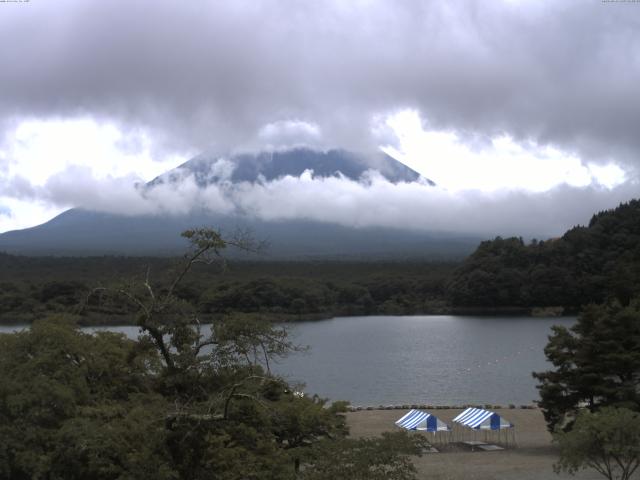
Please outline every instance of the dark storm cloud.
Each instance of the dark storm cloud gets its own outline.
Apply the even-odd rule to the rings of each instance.
[[[0,114],[3,118],[88,116],[118,122],[123,129],[149,128],[156,143],[189,148],[258,146],[266,124],[291,121],[317,125],[326,145],[361,148],[370,144],[371,117],[406,107],[418,108],[430,128],[456,130],[471,139],[506,133],[524,141],[549,142],[594,161],[636,162],[640,151],[640,94],[640,5],[608,3],[594,0],[483,2],[401,1],[315,1],[150,2],[137,0],[122,2],[55,1],[0,5]]]

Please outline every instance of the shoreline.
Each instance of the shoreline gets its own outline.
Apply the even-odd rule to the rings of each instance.
[[[490,317],[513,316],[532,318],[546,318],[553,317],[562,318],[576,316],[578,312],[564,309],[560,310],[556,307],[543,308],[537,307],[524,308],[516,307],[478,308],[468,307],[454,307],[433,311],[396,314],[374,313],[365,313],[359,314],[343,313],[284,314],[262,313],[249,313],[235,312],[230,314],[258,316],[272,323],[292,324],[306,322],[317,322],[339,318],[364,317],[378,317],[383,316],[387,317],[438,316],[467,316]],[[117,316],[113,315],[82,317],[72,313],[67,314],[76,317],[78,326],[83,327],[137,327],[135,323],[129,320],[132,316],[126,315]],[[0,318],[0,326],[9,326],[30,325],[34,320],[20,319],[12,318]],[[203,317],[201,324],[212,323],[222,315]]]
[[[408,410],[412,409],[429,410],[463,410],[469,408],[478,408],[488,410],[501,410],[505,411],[516,410],[534,410],[539,408],[537,403],[517,405],[510,403],[505,406],[500,404],[482,404],[440,405],[418,404],[386,405],[380,405],[376,406],[348,405],[346,410],[350,412],[371,411],[394,410]]]
[[[413,457],[413,461],[418,473],[417,479],[450,480],[525,480],[571,479],[594,480],[602,478],[597,472],[585,470],[579,472],[574,476],[554,473],[553,466],[558,458],[557,447],[553,443],[540,409],[536,408],[495,409],[493,410],[515,426],[516,438],[516,447],[511,446],[499,451],[473,451],[456,443],[447,444],[439,447],[437,441],[433,444],[440,453],[426,453],[421,457]],[[345,416],[352,438],[366,438],[379,437],[385,432],[399,431],[394,422],[405,414],[407,410],[366,410],[347,412]],[[450,426],[453,418],[462,410],[450,408],[431,412]],[[433,435],[426,432],[409,432],[418,435]]]

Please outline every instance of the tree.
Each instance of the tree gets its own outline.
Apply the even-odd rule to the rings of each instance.
[[[557,472],[564,471],[574,474],[582,469],[593,468],[609,480],[629,480],[640,464],[640,414],[626,409],[619,409],[611,407],[606,407],[595,413],[585,410],[579,413],[570,432],[558,432],[554,437],[560,448],[560,459],[554,468]]]
[[[194,308],[175,294],[184,279],[196,263],[224,262],[221,251],[230,246],[253,250],[253,244],[241,236],[227,240],[212,229],[195,229],[183,234],[192,244],[170,283],[153,282],[149,270],[143,281],[95,290],[101,295],[127,302],[137,311],[136,321],[142,333],[136,341],[114,333],[87,334],[77,329],[73,317],[56,317],[35,322],[29,331],[0,335],[0,478],[48,480],[85,479],[106,480],[142,478],[203,480],[213,478],[227,480],[290,480],[311,475],[312,469],[335,462],[334,453],[340,450],[346,473],[353,466],[372,475],[346,478],[380,478],[380,472],[393,472],[392,478],[402,480],[415,478],[407,454],[420,453],[418,436],[391,443],[388,439],[348,440],[343,401],[327,406],[325,399],[301,395],[269,371],[270,361],[297,348],[286,337],[286,331],[253,317],[229,318],[204,328]]]
[[[533,242],[527,246],[518,238],[497,239],[483,242],[453,273],[448,289],[449,297],[454,306],[494,307],[499,306],[562,306],[577,310],[582,306],[592,302],[600,303],[609,299],[615,299],[624,305],[628,304],[631,298],[640,294],[640,200],[633,200],[614,209],[596,214],[587,227],[575,227],[567,231],[562,237],[542,242]]]
[[[91,335],[80,332],[69,318],[55,317],[33,323],[30,330],[17,333],[0,335],[0,478],[21,479],[68,479],[157,478],[162,479],[177,478],[168,461],[169,455],[163,440],[163,418],[170,406],[163,397],[152,390],[158,360],[156,352],[120,335],[106,332]]]
[[[545,349],[546,358],[554,365],[555,370],[533,373],[540,382],[539,388],[541,399],[540,405],[550,430],[554,431],[557,426],[568,427],[581,406],[593,411],[605,406],[624,407],[640,411],[640,299],[636,299],[624,308],[617,303],[606,305],[590,305],[585,308],[574,326],[569,329],[555,326]]]
[[[176,291],[193,267],[199,263],[211,264],[216,263],[226,264],[222,252],[231,246],[245,251],[256,251],[260,248],[246,233],[241,232],[230,238],[224,238],[218,231],[208,228],[198,228],[184,231],[181,235],[189,241],[190,247],[179,265],[172,281],[159,291],[152,283],[149,269],[142,284],[123,286],[111,289],[103,288],[94,290],[94,294],[106,292],[124,297],[137,311],[136,322],[148,341],[154,344],[161,356],[167,375],[173,376],[195,369],[207,362],[202,350],[215,344],[214,331],[207,339],[198,328],[191,328],[194,324],[199,325],[197,314],[193,306],[177,297]]]
[[[354,480],[404,480],[414,478],[416,471],[409,456],[420,456],[426,444],[425,436],[420,435],[412,436],[404,432],[385,432],[381,439],[343,439],[336,441],[324,441],[319,443],[306,459],[306,463],[300,475],[301,480],[345,479]]]

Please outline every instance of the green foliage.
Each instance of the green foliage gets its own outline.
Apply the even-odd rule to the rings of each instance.
[[[391,437],[378,440],[348,440],[344,414],[345,402],[328,406],[324,400],[296,393],[285,381],[270,374],[268,362],[297,348],[287,339],[285,331],[249,315],[230,317],[214,323],[210,332],[200,328],[195,307],[177,295],[183,280],[199,261],[218,261],[219,252],[231,244],[245,249],[249,243],[228,241],[206,228],[187,232],[193,248],[174,272],[173,280],[159,285],[152,282],[148,274],[138,282],[94,290],[90,296],[101,295],[101,301],[124,304],[134,314],[142,335],[135,341],[114,333],[85,334],[76,328],[75,318],[58,316],[33,323],[29,330],[0,336],[0,478],[22,479],[92,479],[101,480],[151,478],[158,479],[292,480],[299,477],[299,465],[306,466],[302,475],[309,479],[314,465],[320,471],[341,457],[347,463],[333,478],[381,478],[410,478],[413,471],[407,455],[419,452],[416,445],[405,438]]]
[[[228,243],[219,232],[213,229],[205,228],[196,228],[194,229],[190,229],[182,232],[181,236],[189,240],[191,246],[196,250],[219,252],[227,247]]]
[[[544,353],[556,369],[533,374],[540,382],[541,406],[550,429],[565,425],[583,405],[593,412],[604,406],[624,407],[640,411],[640,298],[625,307],[618,305],[590,305],[585,308],[575,325],[569,329],[555,326]]]
[[[162,366],[162,356],[143,340],[136,342],[115,334],[85,334],[76,329],[72,322],[56,318],[35,323],[29,331],[0,336],[0,478],[25,479],[128,479],[147,478],[170,479],[209,479],[212,471],[221,479],[296,479],[295,465],[302,463],[324,469],[336,459],[323,457],[339,450],[346,461],[345,472],[359,471],[367,466],[374,476],[361,475],[353,478],[381,478],[379,472],[389,471],[393,478],[413,478],[401,472],[412,472],[405,441],[395,448],[390,440],[372,441],[345,440],[347,430],[343,416],[344,402],[329,406],[318,397],[300,397],[282,380],[260,373],[259,369],[227,361],[223,368],[209,367],[198,366],[199,375],[171,374]],[[307,469],[304,478],[312,471]]]
[[[197,260],[187,276],[172,288],[175,299],[191,305],[200,318],[206,320],[236,313],[254,314],[280,321],[326,318],[344,315],[444,313],[448,307],[445,298],[445,284],[455,264],[420,262],[279,262],[263,261],[259,262],[237,261],[224,264],[209,256]],[[176,269],[184,264],[179,259],[100,257],[77,258],[21,257],[0,254],[0,323],[27,323],[50,314],[68,312],[80,315],[81,324],[134,323],[138,306],[121,298],[114,298],[94,289],[98,285],[143,290],[148,270],[155,292],[167,292],[175,278]],[[129,284],[123,284],[122,278],[130,278]],[[220,267],[224,268],[225,276],[220,276]]]
[[[352,439],[342,439],[338,441],[332,441],[328,440],[320,442],[309,452],[304,461],[300,479],[309,480],[343,479],[356,480],[407,480],[414,479],[416,471],[409,456],[420,456],[426,444],[424,435],[410,435],[405,432],[389,433],[385,432],[381,438],[365,439],[356,440]]]
[[[216,353],[219,362],[236,363],[244,362],[250,366],[260,366],[266,369],[267,373],[270,373],[270,359],[285,356],[294,351],[303,351],[305,348],[292,344],[287,338],[287,331],[282,327],[276,327],[255,315],[237,314],[224,318],[214,324],[215,332]]]
[[[137,478],[134,472],[143,473],[137,457],[144,458],[149,475],[159,478],[173,478],[163,473],[167,468],[162,444],[157,442],[158,431],[167,405],[162,397],[152,393],[151,386],[155,352],[139,348],[135,343],[120,335],[109,333],[90,335],[81,333],[65,318],[50,318],[33,324],[31,330],[9,335],[0,335],[0,477],[15,479],[61,478]]]
[[[454,272],[448,287],[448,296],[454,306],[496,307],[530,307],[561,306],[576,311],[583,305],[590,303],[600,303],[609,299],[616,299],[626,306],[634,295],[640,294],[640,200],[634,200],[613,210],[602,212],[593,217],[588,227],[576,227],[566,232],[562,237],[543,242],[533,241],[526,246],[521,238],[497,238],[492,241],[482,242],[475,252]]]
[[[555,466],[556,472],[565,471],[574,474],[585,468],[593,468],[609,480],[619,479],[628,480],[640,464],[640,414],[627,409],[607,407],[595,413],[586,410],[580,411],[570,432],[558,432],[554,437],[560,448],[560,460]]]
[[[228,266],[224,283],[214,274],[218,272],[199,264],[221,259],[220,254],[232,246],[254,250],[261,248],[242,233],[228,240],[204,227],[184,232],[192,247],[191,253],[206,249],[191,270],[188,282],[181,281],[173,290],[175,297],[191,304],[201,316],[216,316],[231,313],[260,313],[276,320],[314,319],[345,315],[445,313],[462,306],[488,309],[562,306],[569,311],[578,311],[582,305],[616,299],[624,305],[634,296],[640,294],[640,199],[593,216],[588,226],[572,228],[559,238],[525,244],[522,238],[500,238],[484,242],[461,264],[418,261],[406,262],[353,262],[339,261],[261,262],[238,261]],[[147,269],[151,271],[157,288],[170,289],[176,259],[106,257],[68,258],[12,256],[0,253],[0,322],[29,322],[48,314],[67,311],[99,281],[129,277]],[[131,323],[134,309],[129,305],[94,296],[81,312],[83,323]],[[139,276],[134,280],[139,284],[145,281]]]

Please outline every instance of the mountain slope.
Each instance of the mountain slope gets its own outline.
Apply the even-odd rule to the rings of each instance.
[[[306,170],[313,170],[314,176],[326,177],[342,175],[352,180],[358,180],[369,169],[378,170],[386,179],[394,183],[418,181],[420,174],[382,152],[367,156],[343,150],[318,151],[304,148],[253,154],[240,154],[225,160],[233,170],[224,172],[214,168],[221,158],[210,154],[202,154],[186,162],[173,171],[163,174],[151,181],[150,185],[166,182],[178,181],[185,173],[194,174],[198,185],[203,186],[225,180],[235,183],[242,182],[270,181],[287,175],[299,176]],[[425,180],[429,183],[434,184],[429,180]]]
[[[129,217],[72,209],[44,224],[28,229],[10,232],[0,235],[0,250],[9,253],[48,255],[86,255],[115,254],[142,255],[168,255],[180,253],[187,244],[179,236],[181,231],[194,226],[208,225],[230,232],[238,228],[249,229],[255,237],[268,243],[267,256],[278,258],[325,257],[329,258],[350,257],[354,258],[397,257],[461,258],[471,252],[478,242],[478,238],[461,236],[450,236],[440,233],[423,233],[385,228],[350,228],[339,225],[301,220],[281,222],[268,222],[240,217],[194,214],[183,216],[147,216]]]
[[[224,215],[198,211],[179,216],[164,215],[126,216],[71,209],[48,222],[32,228],[4,233],[0,237],[0,250],[8,253],[70,255],[85,254],[132,254],[139,255],[176,254],[186,246],[178,233],[193,226],[209,225],[229,232],[239,228],[250,230],[257,239],[266,240],[270,245],[268,255],[279,258],[318,257],[402,257],[413,256],[446,258],[461,257],[471,252],[479,239],[458,235],[454,236],[439,232],[419,232],[387,228],[359,228],[307,220],[265,221],[240,215]],[[160,176],[148,184],[146,188],[162,183],[176,182],[188,174],[194,175],[199,187],[222,181],[233,182],[258,182],[275,179],[285,175],[299,175],[306,170],[313,170],[315,175],[324,177],[340,175],[356,180],[369,169],[376,169],[391,182],[415,181],[420,178],[419,174],[386,155],[370,158],[339,150],[320,152],[304,149],[298,149],[281,152],[241,155],[225,161],[233,166],[221,172],[219,158],[202,155],[187,162],[177,169]]]

